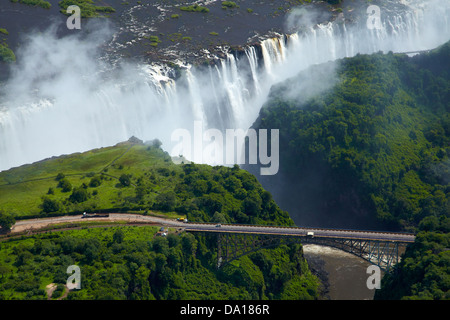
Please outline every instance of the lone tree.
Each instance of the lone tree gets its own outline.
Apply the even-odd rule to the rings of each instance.
[[[80,203],[88,200],[89,196],[89,194],[87,190],[81,186],[77,188],[74,188],[72,193],[69,198],[69,202],[70,201],[73,203]]]
[[[51,199],[51,198],[47,196],[43,196],[42,199],[42,204],[39,206],[42,208],[43,212],[47,213],[60,212],[64,209],[64,205],[59,201],[55,199]]]
[[[0,226],[2,229],[6,231],[10,231],[11,227],[15,224],[15,219],[13,215],[7,213],[2,210],[0,210]]]
[[[58,187],[62,188],[62,192],[70,192],[72,190],[72,186],[69,180],[65,177],[60,180],[59,179]]]
[[[131,176],[128,174],[123,174],[119,177],[119,181],[120,183],[123,187],[127,187],[131,185]]]

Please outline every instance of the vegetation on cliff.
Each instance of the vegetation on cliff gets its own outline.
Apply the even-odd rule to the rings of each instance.
[[[270,193],[264,190],[254,176],[237,166],[228,167],[201,165],[192,163],[179,165],[174,164],[169,156],[153,142],[149,144],[126,142],[112,147],[98,149],[79,154],[75,154],[49,159],[33,164],[11,169],[0,173],[0,208],[21,218],[26,217],[41,217],[83,212],[104,211],[114,212],[131,211],[144,213],[155,211],[176,216],[186,216],[191,221],[208,222],[219,219],[223,222],[261,224],[294,225],[288,214],[280,209],[272,198]]]
[[[388,299],[421,300],[450,300],[450,218],[442,216],[438,218],[435,216],[429,216],[421,221],[415,243],[409,246],[403,256],[403,259],[393,272],[384,276],[382,280],[381,289],[376,292],[375,299],[384,300]]]
[[[86,224],[81,230],[59,231],[0,241],[0,299],[58,299],[190,299],[317,299],[319,283],[309,270],[300,244],[282,244],[275,248],[265,249],[236,260],[217,270],[217,237],[210,235],[195,235],[169,228],[167,237],[156,235],[159,228],[147,226],[134,227],[117,225],[109,228],[91,228]],[[14,222],[10,213],[14,212],[18,218],[66,214],[83,211],[132,211],[147,214],[159,213],[170,217],[185,216],[191,221],[293,225],[287,213],[280,209],[252,175],[236,166],[231,168],[192,164],[174,164],[166,153],[161,150],[158,141],[146,144],[133,140],[110,147],[49,159],[0,173],[2,183],[0,197],[2,225],[9,226]],[[68,292],[63,286],[69,276],[66,272],[69,265],[79,265],[82,275],[82,289]],[[58,288],[52,295],[48,289],[49,285]]]
[[[299,199],[298,206],[314,209],[299,215],[316,215],[324,220],[346,223],[372,221],[378,228],[413,231],[431,219],[448,223],[450,208],[449,166],[450,162],[450,98],[448,89],[450,85],[450,42],[433,51],[410,58],[404,55],[385,54],[361,55],[340,61],[335,65],[315,66],[295,78],[281,84],[272,90],[270,101],[263,107],[256,128],[280,128],[280,173],[287,183],[277,193],[289,193],[294,187]],[[400,267],[406,273],[413,259],[428,259],[429,266],[424,264],[419,268],[425,278],[435,271],[444,280],[435,291],[433,281],[422,283],[422,287],[406,290],[419,280],[415,277],[403,277],[405,282],[392,280],[388,290],[398,298],[402,296],[399,292],[415,296],[430,290],[432,297],[448,297],[449,286],[446,277],[449,273],[447,234],[447,227],[441,227],[441,236],[431,232],[419,234],[417,242],[408,252],[405,261]],[[332,78],[334,73],[336,80],[334,84],[319,94],[309,94],[312,90]],[[323,72],[322,83],[313,81]],[[445,294],[433,294],[439,289]],[[336,66],[335,73],[328,72]],[[434,246],[441,249],[432,251]]]
[[[122,300],[187,299],[191,300],[236,299],[313,299],[317,297],[317,280],[309,271],[301,252],[301,245],[286,246],[282,245],[275,249],[265,249],[253,254],[241,258],[218,270],[215,264],[216,257],[211,249],[217,239],[204,236],[197,236],[187,233],[178,234],[171,231],[167,237],[155,236],[158,227],[127,227],[123,226],[56,232],[39,235],[20,240],[12,240],[0,243],[0,299],[47,299],[49,295],[46,289],[49,284],[65,285],[69,276],[66,272],[68,266],[76,264],[80,267],[81,277],[81,290],[71,290],[65,298],[71,300],[84,300],[117,299]],[[51,295],[51,299],[58,299],[60,295]],[[68,291],[64,289],[61,294]]]

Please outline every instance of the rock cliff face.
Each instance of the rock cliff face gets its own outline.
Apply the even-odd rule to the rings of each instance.
[[[101,52],[102,60],[113,66],[124,60],[142,61],[148,63],[163,63],[168,66],[199,65],[215,65],[229,53],[243,55],[246,47],[251,46],[259,47],[262,40],[306,30],[313,26],[337,20],[343,23],[359,23],[366,18],[367,3],[348,1],[336,1],[337,4],[331,5],[332,1],[312,1],[292,0],[272,1],[240,0],[235,2],[214,0],[210,1],[188,1],[181,4],[175,0],[130,1],[116,0],[108,0],[108,5],[114,8],[115,12],[102,14],[101,18],[82,19],[81,30],[69,30],[66,26],[67,15],[62,15],[58,0],[49,0],[51,8],[47,9],[4,0],[0,6],[0,27],[7,27],[9,34],[5,39],[9,47],[15,52],[28,43],[30,35],[52,29],[58,37],[70,36],[87,37],[102,25],[108,24],[108,30],[97,41]],[[406,7],[400,0],[384,1],[375,0],[370,3],[378,5],[386,16],[397,14]],[[0,63],[0,81],[5,80],[9,74],[8,64]],[[206,8],[204,12],[189,10],[194,5]],[[172,78],[176,77],[177,73],[173,71]]]
[[[6,0],[0,4],[0,27],[7,28],[9,34],[6,39],[9,46],[15,51],[25,44],[28,36],[34,32],[42,32],[52,27],[60,37],[72,35],[83,37],[98,28],[99,23],[107,22],[110,32],[102,39],[98,39],[99,43],[103,42],[102,46],[104,59],[114,64],[122,59],[143,60],[147,62],[162,61],[168,63],[179,62],[197,64],[210,64],[217,58],[221,58],[231,48],[241,48],[249,44],[259,43],[261,39],[291,32],[291,26],[286,23],[288,14],[300,7],[310,11],[322,12],[314,17],[316,23],[321,23],[337,15],[337,6],[329,6],[323,1],[317,1],[307,5],[295,0],[270,1],[240,0],[236,2],[227,2],[225,6],[222,1],[188,1],[181,3],[175,0],[130,1],[116,0],[108,0],[108,5],[116,10],[111,13],[103,13],[100,18],[82,18],[81,30],[69,30],[66,26],[67,15],[61,14],[61,8],[58,0],[49,0],[51,6],[48,10],[38,6],[30,6],[17,2]],[[189,10],[197,3],[199,7],[206,8],[204,12]],[[2,71],[2,79],[6,78],[7,69],[4,64],[0,64]]]

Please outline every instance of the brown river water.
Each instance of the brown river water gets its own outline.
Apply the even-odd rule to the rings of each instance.
[[[362,259],[344,251],[329,247],[316,245],[303,245],[304,255],[311,269],[322,281],[325,285],[323,299],[336,300],[373,300],[375,289],[367,289],[367,280],[371,275],[367,273],[367,269],[370,263]],[[381,272],[381,277],[383,276],[383,272]]]

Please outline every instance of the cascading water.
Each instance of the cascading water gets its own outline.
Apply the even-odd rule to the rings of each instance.
[[[231,129],[240,128],[246,130],[252,125],[266,99],[271,86],[279,81],[289,78],[311,65],[363,53],[382,51],[406,52],[433,48],[449,40],[449,4],[437,3],[438,5],[386,17],[380,30],[370,30],[364,27],[348,25],[343,19],[307,28],[297,33],[264,40],[257,46],[247,47],[243,55],[228,54],[217,65],[201,68],[184,65],[181,77],[175,81],[169,76],[172,70],[156,65],[142,65],[126,66],[109,78],[105,78],[96,65],[88,54],[73,55],[77,40],[60,40],[48,41],[48,35],[34,37],[27,54],[23,55],[26,64],[15,72],[13,79],[6,84],[0,102],[0,170],[40,160],[47,157],[87,150],[110,145],[126,140],[133,135],[144,140],[161,139],[164,150],[171,151],[171,133],[178,128],[193,130],[194,121],[201,121],[204,128]],[[53,46],[58,46],[43,63],[39,60],[46,43],[51,51]],[[64,48],[71,41],[76,42]]]

